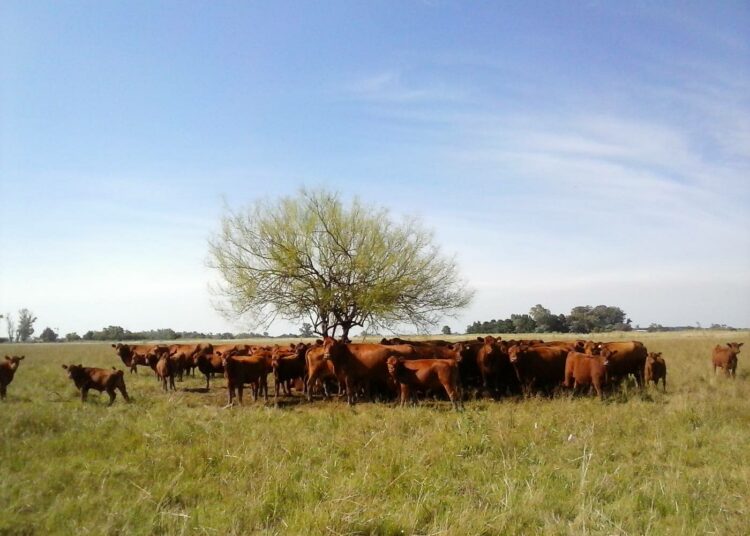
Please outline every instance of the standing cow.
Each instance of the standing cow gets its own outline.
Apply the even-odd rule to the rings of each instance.
[[[20,361],[26,357],[24,356],[5,356],[5,361],[0,362],[0,399],[6,399],[7,386],[12,382],[15,373],[18,368]]]
[[[652,381],[657,387],[660,380],[662,381],[664,393],[666,390],[666,380],[667,370],[665,361],[661,356],[661,352],[657,353],[652,352],[648,354],[644,371],[644,380],[647,386]]]
[[[712,361],[714,372],[715,374],[718,367],[724,370],[727,377],[735,377],[738,360],[737,356],[743,343],[729,342],[726,348],[718,345],[714,348],[712,356]]]

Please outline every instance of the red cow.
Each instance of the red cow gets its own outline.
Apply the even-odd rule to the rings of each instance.
[[[605,348],[600,355],[593,355],[572,351],[567,354],[565,365],[564,379],[563,386],[577,390],[582,386],[593,386],[598,397],[603,398],[603,388],[608,382],[608,368],[614,353]]]
[[[293,353],[290,354],[279,347],[274,348],[272,355],[271,366],[273,371],[275,383],[275,397],[277,401],[283,385],[283,387],[287,395],[291,395],[290,384],[293,381],[299,379],[304,381],[306,374],[306,365],[305,356],[308,346],[303,343],[296,345],[292,345]]]
[[[137,373],[137,365],[147,366],[148,362],[147,357],[155,345],[131,345],[118,343],[110,345],[115,349],[117,354],[125,365],[129,368],[131,373]]]
[[[106,391],[110,397],[109,406],[113,404],[116,397],[115,389],[119,390],[126,401],[130,402],[125,385],[123,371],[115,369],[110,370],[100,368],[84,367],[81,364],[77,365],[62,365],[62,367],[68,371],[68,376],[74,383],[81,394],[82,403],[86,401],[88,392],[91,388],[100,392]]]
[[[740,348],[745,343],[727,343],[727,348],[718,345],[714,348],[712,356],[712,361],[714,372],[715,374],[718,367],[724,370],[727,377],[735,377],[738,360],[737,356],[740,352]]]
[[[524,391],[528,395],[536,388],[549,392],[564,381],[565,365],[568,352],[565,348],[540,346],[530,346],[523,343],[511,346],[508,351],[510,361],[515,370],[518,381]]]
[[[224,369],[224,374],[227,381],[228,399],[228,405],[232,406],[236,390],[239,403],[242,405],[243,401],[243,391],[245,383],[253,385],[253,400],[257,401],[260,391],[263,395],[266,402],[268,398],[267,378],[269,370],[266,358],[254,355],[246,357],[223,357],[222,362]]]
[[[633,375],[638,385],[643,387],[643,375],[645,367],[646,358],[648,354],[646,347],[640,341],[626,341],[622,342],[614,342],[598,343],[592,353],[596,354],[597,350],[601,354],[605,348],[612,352],[608,372],[610,382],[617,383],[621,381],[629,375]]]
[[[666,380],[667,370],[665,360],[660,356],[663,354],[659,353],[649,353],[645,364],[644,377],[645,385],[648,385],[649,382],[653,382],[657,386],[660,379],[663,383],[663,389],[666,393]]]
[[[458,389],[459,382],[458,363],[453,359],[424,359],[410,360],[392,356],[387,359],[387,369],[392,378],[400,385],[400,402],[403,407],[409,398],[411,389],[427,390],[444,388],[455,409],[462,407],[461,397]]]
[[[7,356],[6,354],[4,362],[0,362],[0,399],[6,399],[7,387],[12,381],[15,373],[18,368],[20,361],[26,357],[24,356]]]

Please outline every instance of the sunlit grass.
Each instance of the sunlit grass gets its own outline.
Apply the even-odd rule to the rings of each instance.
[[[8,391],[8,400],[0,406],[0,534],[245,534],[259,532],[274,534],[666,534],[750,534],[750,386],[750,369],[741,353],[736,381],[713,375],[710,364],[711,348],[717,343],[750,341],[748,334],[694,332],[675,334],[615,334],[606,338],[642,339],[651,351],[662,351],[668,365],[667,394],[652,388],[643,393],[625,389],[602,402],[587,397],[467,402],[465,413],[452,412],[448,402],[424,402],[415,408],[399,408],[389,404],[360,404],[351,409],[341,402],[287,403],[279,409],[257,403],[225,411],[224,379],[213,382],[210,393],[197,392],[205,383],[200,377],[186,379],[175,394],[165,394],[149,370],[125,378],[134,402],[126,405],[119,396],[113,407],[106,408],[107,396],[92,395],[84,406],[60,365],[67,363],[124,368],[105,344],[3,345],[3,353],[27,355]]]

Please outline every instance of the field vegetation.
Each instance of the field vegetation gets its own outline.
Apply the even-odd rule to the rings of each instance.
[[[125,404],[121,397],[108,409],[106,396],[92,392],[84,405],[60,366],[65,363],[124,368],[107,343],[1,345],[4,355],[26,355],[0,409],[0,534],[505,534],[750,534],[750,366],[742,352],[736,380],[713,375],[710,363],[711,349],[718,343],[750,341],[748,332],[606,334],[606,340],[637,338],[668,360],[667,393],[651,388],[641,393],[628,384],[602,402],[591,396],[467,401],[465,412],[455,413],[445,401],[422,401],[418,407],[399,408],[393,403],[302,402],[288,397],[280,407],[247,401],[245,406],[225,409],[224,379],[217,379],[206,394],[202,377],[186,378],[175,393],[165,394],[149,369],[125,378],[134,403]]]

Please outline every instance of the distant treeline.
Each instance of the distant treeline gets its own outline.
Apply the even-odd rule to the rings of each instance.
[[[69,342],[82,341],[119,341],[152,340],[202,339],[223,339],[273,338],[266,332],[262,333],[244,332],[234,334],[230,332],[216,333],[208,333],[193,331],[178,331],[168,328],[134,332],[118,326],[109,326],[98,331],[88,331],[82,336],[75,332],[66,334],[64,340]],[[277,336],[285,338],[301,336],[297,334],[285,334]]]
[[[528,314],[513,314],[508,318],[499,320],[477,321],[467,327],[466,333],[547,333],[552,332],[569,333],[582,333],[616,331],[632,331],[631,321],[620,307],[602,305],[594,306],[574,306],[568,315],[560,314],[554,314],[539,303],[531,308]]]

